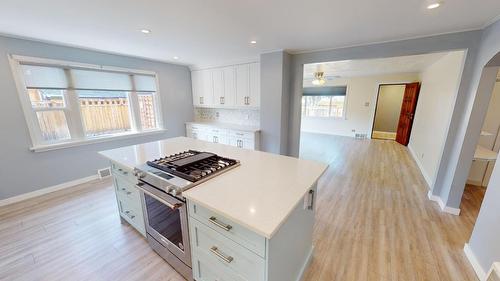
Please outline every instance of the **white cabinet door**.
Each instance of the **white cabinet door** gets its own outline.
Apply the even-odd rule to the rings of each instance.
[[[193,103],[194,106],[200,106],[203,94],[203,82],[202,75],[201,71],[192,71],[191,74],[192,85]]]
[[[249,74],[250,70],[248,64],[242,64],[244,65],[240,65],[236,66],[236,105],[244,107],[244,106],[248,106],[248,98],[250,93]]]
[[[253,63],[249,65],[249,96],[247,100],[247,106],[255,107],[259,107],[260,105],[260,64],[258,63]]]
[[[210,70],[200,70],[201,78],[202,91],[200,91],[199,104],[202,106],[209,106],[213,105],[213,93],[214,91],[213,86],[212,71]]]
[[[224,103],[225,96],[224,73],[222,69],[214,69],[213,71],[212,69],[213,90],[214,99],[213,102],[214,106],[222,106],[226,103]]]
[[[224,102],[223,106],[235,106],[236,94],[236,68],[233,66],[229,66],[231,67],[227,67],[223,68],[224,88],[224,97],[223,102]]]
[[[254,150],[256,149],[255,145],[255,141],[251,139],[235,137],[230,137],[230,145],[233,146],[246,149]]]

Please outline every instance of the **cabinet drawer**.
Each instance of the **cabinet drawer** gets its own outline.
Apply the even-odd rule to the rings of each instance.
[[[212,211],[193,202],[189,202],[188,207],[189,214],[196,219],[205,224],[212,229],[240,244],[262,257],[265,257],[266,242],[265,238],[230,220],[223,217]]]
[[[241,139],[255,140],[255,135],[253,132],[237,131],[230,131],[229,133],[230,137]]]
[[[206,263],[212,263],[227,269],[226,272],[235,272],[245,280],[262,281],[265,279],[265,260],[261,257],[237,243],[202,223],[195,219],[191,219],[190,222],[192,233],[192,248],[193,254]]]
[[[130,182],[135,184],[137,181],[136,177],[133,175],[133,171],[130,169],[122,166],[113,162],[111,164],[111,168],[113,175],[115,175],[124,179]]]
[[[117,199],[119,211],[122,218],[126,220],[129,223],[144,236],[146,235],[145,226],[142,209],[141,207],[137,208],[136,204],[135,204],[126,198],[120,195],[117,195]]]
[[[119,196],[123,198],[127,198],[127,200],[131,202],[134,206],[136,208],[141,206],[140,195],[140,194],[136,187],[132,184],[119,178],[120,177],[114,177],[115,193],[116,191],[117,196]]]
[[[202,252],[196,252],[192,257],[193,272],[193,276],[196,281],[252,281],[250,280],[238,275],[226,266],[222,266],[218,264],[213,262],[211,258]]]

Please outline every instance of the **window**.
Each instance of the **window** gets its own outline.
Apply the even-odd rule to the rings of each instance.
[[[156,78],[155,73],[88,65],[74,64],[68,62],[52,61],[40,59],[11,56],[12,64],[16,75],[21,100],[32,139],[34,148],[73,142],[86,142],[91,140],[150,131],[157,131],[161,129],[159,105],[156,86]]]
[[[337,86],[335,87],[312,87],[304,88],[302,100],[302,116],[307,117],[318,117],[341,118],[345,117],[346,92],[347,86]]]

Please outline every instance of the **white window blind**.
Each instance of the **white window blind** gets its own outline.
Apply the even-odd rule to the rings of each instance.
[[[154,76],[146,75],[134,75],[134,79],[136,91],[141,92],[152,92],[156,91],[156,80]]]
[[[42,88],[65,89],[68,87],[68,84],[64,69],[57,67],[53,67],[33,65],[27,65],[23,64],[21,67],[25,83],[28,88]]]
[[[71,70],[74,87],[75,89],[84,90],[99,90],[122,91],[132,91],[133,87],[130,75],[126,73],[121,73],[101,71],[87,70],[83,70],[77,69],[75,70]]]

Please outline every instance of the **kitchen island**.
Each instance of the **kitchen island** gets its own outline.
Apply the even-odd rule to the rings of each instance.
[[[311,258],[313,250],[312,239],[316,183],[328,166],[317,162],[256,151],[249,150],[182,137],[119,148],[100,153],[112,161],[112,165],[122,170],[122,175],[129,176],[132,170],[147,161],[188,150],[207,151],[226,157],[239,160],[241,165],[208,180],[182,193],[187,203],[191,258],[194,279],[200,281],[216,280],[279,281],[294,281],[300,279]]]

